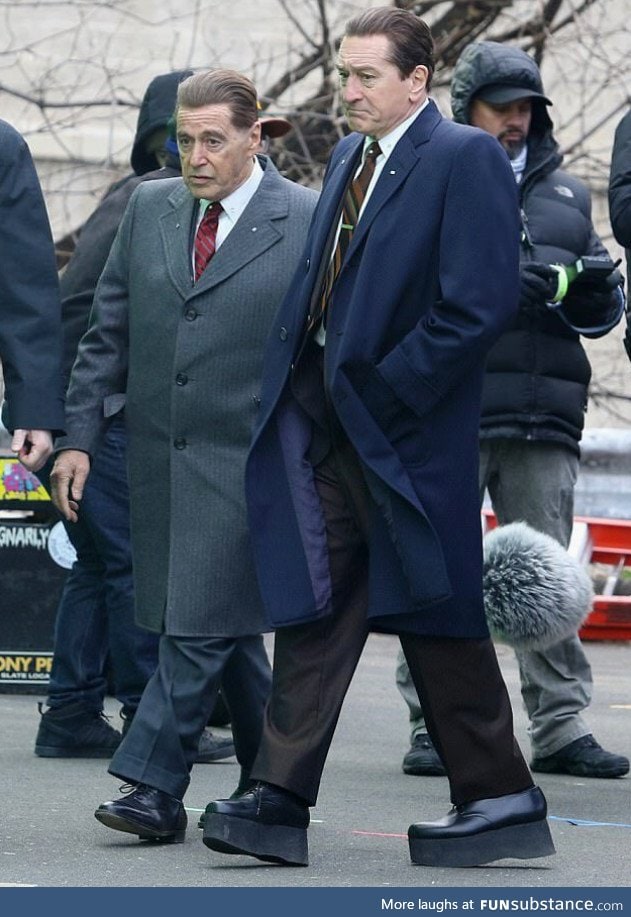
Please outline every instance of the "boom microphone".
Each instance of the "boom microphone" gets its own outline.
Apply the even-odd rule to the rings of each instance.
[[[577,632],[589,613],[594,593],[589,574],[554,538],[533,529],[523,521],[493,528],[484,538],[484,572],[483,577],[484,603],[487,622],[492,637],[517,649],[531,650],[544,648]]]

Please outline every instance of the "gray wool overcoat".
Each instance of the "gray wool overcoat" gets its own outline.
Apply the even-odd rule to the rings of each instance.
[[[266,630],[253,566],[244,500],[244,467],[258,406],[263,350],[273,319],[298,263],[318,194],[282,178],[268,158],[260,157],[265,175],[247,207],[197,283],[192,282],[191,243],[196,202],[180,178],[140,184],[132,196],[98,286],[90,326],[81,343],[68,394],[66,435],[59,448],[75,448],[94,454],[109,418],[124,406],[128,434],[133,558],[138,623],[150,629],[178,636],[243,636]]]

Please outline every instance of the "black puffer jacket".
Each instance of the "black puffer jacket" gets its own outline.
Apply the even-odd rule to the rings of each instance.
[[[611,225],[616,239],[625,248],[627,269],[627,289],[631,281],[631,111],[630,109],[617,126],[613,145],[609,186],[609,205]],[[624,342],[625,349],[631,361],[631,317],[629,302],[627,302],[626,323]]]
[[[626,248],[627,264],[627,284],[631,276],[631,109],[619,123],[616,129],[612,154],[609,188],[609,202],[611,225],[617,241]]]
[[[578,452],[584,420],[591,369],[579,336],[551,312],[521,310],[510,330],[504,333],[489,353],[484,387],[480,435],[482,439],[502,437],[559,442]],[[544,103],[534,98],[526,167],[519,190],[522,213],[521,261],[569,264],[582,255],[607,255],[592,226],[590,195],[584,184],[560,169],[562,158],[552,132],[553,127]],[[535,62],[522,50],[493,42],[480,42],[467,46],[454,71],[451,90],[453,115],[456,121],[468,124],[471,99],[484,85],[508,83],[543,93],[541,79]]]

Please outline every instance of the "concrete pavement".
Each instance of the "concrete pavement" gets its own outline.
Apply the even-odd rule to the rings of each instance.
[[[39,759],[32,753],[38,718],[35,695],[0,695],[0,884],[66,887],[307,887],[546,888],[629,887],[631,838],[631,779],[591,780],[544,774],[537,778],[548,799],[557,856],[538,861],[507,861],[473,869],[433,869],[411,865],[405,835],[409,821],[439,817],[449,808],[447,779],[410,777],[401,773],[401,760],[408,746],[406,712],[394,684],[397,638],[375,634],[369,641],[349,693],[327,763],[320,797],[309,832],[310,864],[307,868],[285,868],[213,853],[203,846],[195,821],[208,800],[230,794],[238,774],[235,761],[195,767],[185,802],[189,812],[189,828],[185,845],[152,845],[102,827],[92,816],[97,804],[117,795],[118,782],[106,774],[106,760]],[[597,738],[606,747],[631,757],[631,643],[586,643],[595,678],[595,697],[587,716]],[[513,702],[518,739],[525,750],[528,746],[515,657],[509,647],[497,647]],[[117,721],[117,704],[108,700],[108,711]]]

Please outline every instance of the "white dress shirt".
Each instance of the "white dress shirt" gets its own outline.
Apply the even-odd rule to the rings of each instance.
[[[252,172],[249,177],[234,191],[220,202],[223,208],[219,217],[216,239],[215,251],[221,246],[238,221],[257,189],[264,175],[263,169],[255,156]],[[207,208],[214,202],[201,198],[199,206],[195,231],[196,234]],[[193,271],[195,260],[195,251],[193,246],[192,256]]]

